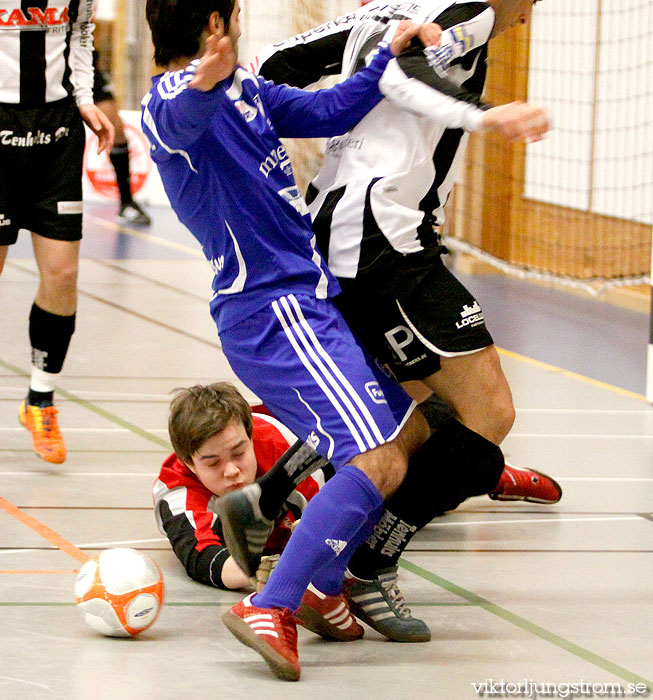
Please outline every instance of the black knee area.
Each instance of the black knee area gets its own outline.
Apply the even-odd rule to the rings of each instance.
[[[410,459],[406,477],[396,492],[386,503],[386,508],[372,535],[355,553],[350,562],[349,569],[359,578],[371,578],[375,572],[394,566],[414,534],[437,516],[456,507],[468,497],[487,493],[495,487],[504,468],[504,457],[499,447],[467,428],[453,417],[440,426]]]
[[[419,529],[443,512],[455,508],[468,497],[485,494],[492,490],[498,482],[505,464],[503,453],[499,447],[466,427],[456,419],[451,418],[441,426],[422,446],[409,461],[407,476],[397,491],[387,502],[387,509],[405,519],[406,515],[409,521]]]
[[[31,310],[29,320],[29,334],[32,351],[32,364],[42,370],[54,374],[61,372],[71,339],[74,332],[76,315],[64,316],[53,314],[40,308],[34,303]]]
[[[445,423],[454,417],[453,409],[444,401],[434,394],[433,394],[418,405],[419,409],[426,419],[432,432],[434,432]]]

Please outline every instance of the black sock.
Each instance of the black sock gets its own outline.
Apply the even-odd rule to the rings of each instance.
[[[76,315],[62,316],[45,311],[34,303],[32,306],[29,318],[29,334],[31,346],[32,365],[48,373],[57,374],[61,372],[71,339],[75,329]]]
[[[372,535],[354,554],[349,565],[350,571],[360,578],[371,579],[378,570],[395,566],[413,535],[438,515],[457,506],[469,496],[487,493],[495,487],[503,470],[505,462],[500,448],[480,435],[470,430],[452,417],[436,431],[412,457],[408,466],[407,476],[396,492],[386,503],[386,508]]]
[[[34,406],[45,407],[53,405],[54,397],[54,391],[44,392],[36,391],[30,388],[26,400],[26,404]]]
[[[262,514],[269,520],[274,520],[279,513],[285,501],[299,483],[318,469],[322,468],[327,479],[333,474],[333,468],[327,460],[318,455],[310,446],[298,439],[279,459],[271,469],[256,481],[261,487],[261,494],[259,502]]]
[[[122,205],[128,204],[132,202],[130,167],[129,156],[129,148],[127,144],[122,145],[115,145],[110,154],[110,159],[115,171]]]

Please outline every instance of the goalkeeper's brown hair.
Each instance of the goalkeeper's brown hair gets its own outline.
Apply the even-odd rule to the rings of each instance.
[[[242,423],[249,438],[252,436],[253,424],[252,414],[250,406],[234,385],[226,382],[219,382],[208,385],[197,385],[187,388],[174,389],[175,395],[170,406],[168,425],[168,431],[173,448],[178,458],[186,464],[191,464],[193,456],[206,441],[226,428],[231,421]]]

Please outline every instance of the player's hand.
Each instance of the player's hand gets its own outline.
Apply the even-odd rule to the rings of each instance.
[[[402,20],[398,25],[390,46],[392,53],[396,56],[408,48],[413,37],[418,37],[425,46],[439,46],[442,33],[441,27],[435,23],[417,24],[409,20]]]
[[[189,87],[205,92],[214,88],[217,83],[227,78],[235,71],[237,63],[237,55],[230,37],[226,36],[219,38],[214,34],[207,38],[205,51],[195,71],[195,77],[189,82]]]
[[[409,47],[411,39],[418,34],[421,25],[415,23],[409,20],[402,20],[398,25],[390,45],[390,49],[394,56],[398,56],[403,51]]]
[[[260,592],[269,578],[280,558],[281,554],[276,554],[272,555],[267,555],[262,557],[259,567],[254,578],[252,576],[252,584],[254,587],[256,592]]]
[[[541,107],[522,102],[513,102],[501,106],[493,107],[484,113],[482,123],[484,129],[499,133],[509,141],[524,141],[528,143],[540,141],[550,129],[550,121],[547,111]]]
[[[98,155],[104,151],[110,152],[113,147],[114,137],[114,127],[106,115],[94,104],[80,105],[79,110],[83,120],[86,124],[95,134],[98,138]]]
[[[426,47],[439,47],[441,43],[442,29],[439,24],[433,23],[419,24],[419,30],[416,36],[422,43]]]

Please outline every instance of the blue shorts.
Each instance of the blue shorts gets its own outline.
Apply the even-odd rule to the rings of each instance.
[[[275,416],[299,437],[307,442],[338,469],[356,456],[393,439],[414,408],[414,403],[404,390],[379,367],[357,342],[340,314],[331,302],[302,295],[289,295],[280,298],[267,307],[220,333],[223,350],[234,372],[263,402]]]

